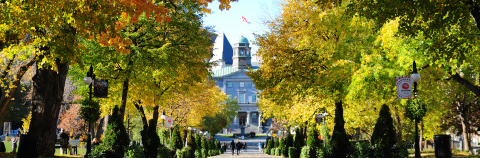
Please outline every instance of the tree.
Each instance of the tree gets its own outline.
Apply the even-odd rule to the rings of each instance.
[[[390,148],[394,145],[396,144],[395,129],[393,125],[393,120],[391,116],[390,110],[388,106],[384,104],[380,110],[380,115],[377,120],[372,136],[371,142],[372,146],[378,145],[381,148]]]
[[[85,124],[85,120],[80,118],[80,116],[78,112],[80,109],[80,105],[78,104],[74,104],[70,106],[70,108],[60,114],[59,119],[59,123],[58,128],[63,128],[64,130],[69,132],[70,136],[74,136],[86,134]]]

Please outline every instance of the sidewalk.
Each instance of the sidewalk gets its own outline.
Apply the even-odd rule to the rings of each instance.
[[[226,152],[223,154],[212,157],[213,158],[243,158],[241,157],[250,158],[281,158],[281,156],[274,156],[265,154],[259,151],[258,144],[260,142],[265,142],[265,141],[267,137],[256,137],[251,139],[239,140],[243,143],[247,143],[247,151],[241,150],[239,155],[236,155],[236,152],[233,156],[230,148],[228,148]],[[236,143],[236,139],[232,138],[222,137],[216,136],[218,137],[214,137],[223,144],[223,143],[227,143],[228,146],[230,146],[230,143],[233,139]]]

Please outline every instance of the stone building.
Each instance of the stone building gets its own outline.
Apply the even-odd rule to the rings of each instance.
[[[249,68],[254,69],[258,69],[258,62],[252,62],[251,48],[248,39],[242,36],[235,40],[233,46],[231,46],[224,33],[221,33],[215,40],[212,62],[217,62],[217,66],[211,68],[213,74],[212,76],[215,81],[217,86],[228,95],[237,99],[240,110],[229,128],[236,129],[241,126],[246,127],[246,132],[256,131],[253,132],[262,132],[271,126],[271,119],[266,119],[265,123],[261,123],[262,116],[257,105],[258,98],[255,86],[250,77],[245,74]]]

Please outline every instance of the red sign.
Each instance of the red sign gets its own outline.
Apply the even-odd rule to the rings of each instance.
[[[411,86],[412,82],[409,75],[404,77],[396,77],[397,95],[397,99],[413,98],[412,97],[412,90]]]

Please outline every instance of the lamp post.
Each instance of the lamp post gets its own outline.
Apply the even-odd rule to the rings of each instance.
[[[165,126],[165,119],[166,115],[165,114],[165,110],[163,110],[161,117],[162,121],[163,119],[162,123],[163,121],[163,126]]]
[[[418,120],[416,117],[415,122],[415,158],[421,158],[419,144],[418,127]],[[416,99],[417,95],[417,91],[416,86],[417,88],[417,82],[420,81],[420,76],[417,72],[416,64],[414,60],[413,65],[413,72],[411,76],[411,78],[414,83],[414,88],[413,93],[414,91],[414,96]]]
[[[89,99],[92,100],[92,90],[93,80],[95,79],[95,75],[93,73],[93,68],[91,65],[88,73],[87,71],[87,75],[83,80],[85,84],[89,85]],[[87,134],[87,148],[86,155],[83,157],[88,157],[88,155],[91,151],[91,135],[92,127],[91,129],[91,124],[88,120],[88,128],[89,130]]]

